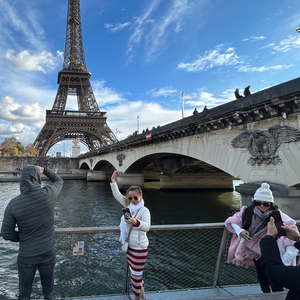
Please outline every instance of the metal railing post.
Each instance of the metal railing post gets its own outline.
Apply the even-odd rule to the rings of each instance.
[[[217,287],[221,286],[220,285],[222,274],[222,266],[224,262],[224,253],[225,253],[229,235],[229,231],[225,228],[224,228],[222,237],[219,249],[216,265],[213,286]]]
[[[129,295],[129,275],[128,277],[129,271],[129,265],[127,260],[126,259],[125,268],[124,284],[123,289],[123,294],[128,296],[129,299],[131,299]]]

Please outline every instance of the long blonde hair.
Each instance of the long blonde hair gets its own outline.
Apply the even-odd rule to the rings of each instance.
[[[128,197],[129,197],[129,192],[131,191],[135,191],[142,197],[143,197],[142,193],[142,189],[138,186],[130,186],[126,192],[125,200],[125,204],[127,207],[130,203],[130,201]]]

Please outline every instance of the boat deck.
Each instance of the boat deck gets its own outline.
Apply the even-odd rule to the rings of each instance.
[[[182,291],[171,291],[156,293],[146,293],[147,300],[214,300],[221,299],[228,300],[232,299],[249,300],[284,300],[286,296],[287,292],[280,292],[267,294],[263,294],[257,284],[252,286],[238,286],[221,288],[205,289],[198,289]],[[128,300],[129,298],[124,295],[117,295],[113,296],[105,296],[93,298],[76,298],[76,300]]]

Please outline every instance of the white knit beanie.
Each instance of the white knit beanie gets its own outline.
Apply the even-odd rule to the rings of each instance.
[[[260,188],[257,189],[254,195],[253,201],[254,200],[266,202],[274,202],[274,198],[271,190],[269,184],[265,183],[262,183]]]

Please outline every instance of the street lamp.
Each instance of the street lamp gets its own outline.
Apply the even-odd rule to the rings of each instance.
[[[180,93],[182,97],[182,118],[184,118],[184,102],[183,97],[184,93],[182,90]]]
[[[137,131],[139,134],[139,116],[137,116]]]

